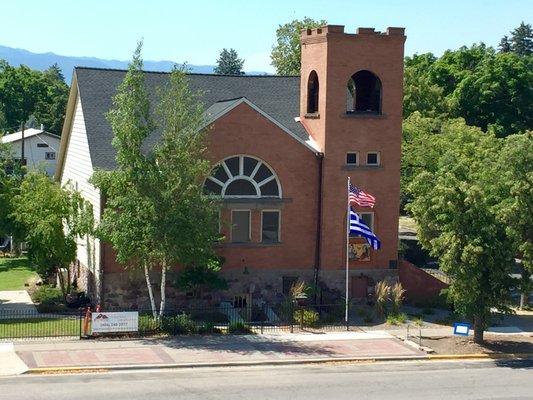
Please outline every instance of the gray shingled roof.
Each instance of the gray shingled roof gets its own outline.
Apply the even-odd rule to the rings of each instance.
[[[310,138],[300,123],[293,119],[299,115],[299,91],[300,81],[299,77],[263,76],[236,76],[197,74],[189,74],[191,88],[202,92],[205,106],[209,112],[220,111],[219,108],[229,104],[218,104],[222,101],[244,97],[254,104],[304,141]],[[123,79],[126,71],[118,70],[79,67],[75,69],[87,133],[93,167],[112,170],[115,166],[115,151],[111,144],[113,134],[110,126],[105,117],[112,105],[112,98],[118,86]],[[156,103],[157,87],[163,87],[168,81],[169,73],[145,72],[146,84],[152,104]],[[150,147],[158,141],[160,134],[156,132],[147,139],[146,147]]]

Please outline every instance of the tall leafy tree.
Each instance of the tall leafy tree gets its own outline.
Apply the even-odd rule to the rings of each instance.
[[[142,150],[144,141],[155,129],[142,71],[141,43],[136,50],[128,71],[114,98],[113,108],[108,115],[114,134],[113,145],[116,150],[117,169],[110,171],[97,171],[91,181],[105,193],[107,202],[99,228],[100,236],[111,243],[116,251],[118,261],[130,268],[140,268],[144,270],[147,288],[154,317],[164,315],[166,300],[166,273],[172,267],[178,265],[212,266],[213,252],[212,247],[216,237],[216,208],[210,199],[202,195],[202,183],[211,168],[205,157],[205,128],[204,111],[197,94],[190,89],[184,71],[176,69],[171,74],[169,84],[160,90],[159,96],[160,100],[156,108],[162,136],[160,143],[147,153]],[[152,267],[160,271],[160,306],[157,310],[149,273]]]
[[[522,275],[520,283],[521,299],[520,306],[523,307],[529,294],[533,289],[533,285],[530,278],[533,273],[533,149],[533,132],[527,132],[523,134],[507,136],[499,155],[498,162],[492,172],[495,181],[499,183],[499,189],[502,194],[502,201],[497,205],[496,210],[499,219],[505,225],[506,233],[511,239],[517,258],[521,259]]]
[[[66,111],[66,107],[68,100],[69,88],[60,69],[56,63],[41,74],[41,91],[36,103],[35,108],[33,113],[37,122],[44,125],[45,129],[53,133],[60,134],[62,129]]]
[[[43,72],[33,70],[23,65],[19,67],[10,66],[7,62],[0,60],[0,130],[12,132],[19,129],[22,123],[26,123],[32,115],[38,124],[43,124],[46,129],[60,135],[64,119],[69,89],[58,66],[54,65]]]
[[[275,68],[278,75],[299,75],[301,64],[301,52],[300,37],[302,29],[314,29],[328,24],[325,20],[315,20],[306,16],[303,20],[294,20],[288,23],[279,26],[276,31],[277,40],[271,51],[271,63]]]
[[[0,60],[0,109],[5,119],[5,130],[13,131],[18,129],[22,123],[26,122],[34,110],[41,91],[40,73],[32,70],[25,66],[15,67],[10,66],[7,62]]]
[[[14,217],[25,228],[25,240],[29,245],[29,257],[31,261],[37,268],[37,272],[44,277],[48,277],[61,268],[67,268],[76,258],[76,239],[92,232],[94,218],[91,205],[83,199],[79,193],[61,187],[42,172],[34,171],[28,173],[22,181],[19,192],[14,198],[12,209]],[[68,282],[60,281],[64,296],[68,291]]]
[[[510,39],[512,51],[519,55],[523,56],[527,56],[533,54],[533,32],[531,24],[525,24],[523,21],[516,29],[511,32],[511,39]]]
[[[244,64],[244,60],[239,58],[236,50],[232,49],[228,49],[224,48],[221,52],[217,61],[217,65],[214,69],[215,74],[228,75],[244,75],[244,71],[242,69]]]
[[[483,343],[483,332],[489,322],[491,307],[504,311],[509,311],[510,298],[509,294],[513,283],[509,275],[514,264],[514,248],[504,226],[498,218],[495,208],[501,201],[501,194],[496,188],[492,171],[502,144],[491,135],[484,134],[477,128],[467,126],[458,121],[443,125],[442,134],[433,136],[431,143],[436,143],[439,149],[437,158],[429,170],[418,173],[409,186],[409,192],[414,198],[408,208],[418,222],[420,243],[439,259],[440,266],[452,279],[448,294],[456,310],[474,321],[474,342]]]
[[[151,115],[150,105],[145,87],[142,69],[143,63],[141,57],[142,41],[136,49],[124,79],[119,86],[113,100],[113,107],[107,115],[114,134],[112,143],[116,151],[116,159],[117,167],[112,171],[96,171],[92,178],[92,183],[102,191],[106,197],[106,205],[96,234],[111,244],[115,250],[117,261],[129,269],[141,268],[144,272],[149,297],[154,317],[156,314],[156,306],[149,273],[151,268],[151,250],[156,228],[152,222],[156,219],[155,210],[146,193],[150,190],[149,179],[152,172],[150,162],[142,151],[142,144],[155,128]]]
[[[533,57],[521,57],[512,52],[489,55],[480,63],[476,69],[463,78],[457,85],[450,97],[453,113],[464,118],[468,124],[479,126],[484,130],[491,128],[497,135],[501,137],[520,132],[533,128],[533,67]]]
[[[1,139],[3,135],[0,133],[0,219],[0,237],[9,235],[14,237],[15,241],[23,240],[23,230],[21,225],[17,223],[13,213],[14,199],[19,190],[22,177],[22,166],[14,161],[12,155],[12,150],[9,144],[2,143]]]

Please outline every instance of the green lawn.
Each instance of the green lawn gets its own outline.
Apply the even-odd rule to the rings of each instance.
[[[79,336],[80,332],[80,319],[76,316],[70,317],[58,317],[50,318],[42,317],[13,319],[0,319],[0,338],[22,338],[43,337],[66,336]]]
[[[0,291],[7,290],[20,290],[25,288],[24,285],[27,280],[37,275],[30,266],[27,258],[0,258]]]

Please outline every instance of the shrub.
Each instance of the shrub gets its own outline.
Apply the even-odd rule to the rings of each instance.
[[[195,322],[191,319],[189,315],[184,313],[174,316],[163,316],[161,322],[161,330],[166,333],[173,335],[180,334],[191,334],[197,332],[197,327]]]
[[[392,303],[392,313],[395,314],[399,314],[402,303],[404,298],[405,290],[402,286],[400,282],[398,282],[394,284],[390,290],[390,292]]]
[[[229,322],[228,316],[220,311],[193,311],[190,316],[192,320],[197,321],[213,323],[225,323]]]
[[[399,325],[404,323],[407,321],[407,317],[406,314],[402,313],[398,313],[400,314],[392,314],[387,316],[386,322],[391,325]]]
[[[61,290],[52,286],[44,285],[37,288],[33,294],[32,298],[35,303],[39,303],[36,305],[40,312],[51,312],[65,309],[64,299]]]
[[[423,307],[422,313],[428,315],[433,315],[435,313],[433,309],[434,308],[429,307],[425,307],[424,309]]]
[[[300,309],[294,311],[293,317],[296,323],[300,324],[301,326],[308,327],[315,326],[319,320],[319,316],[317,312],[311,309]]]
[[[219,334],[223,332],[212,323],[207,323],[199,327],[198,328],[198,333],[201,334]]]
[[[376,284],[375,291],[376,301],[375,305],[377,317],[384,317],[387,310],[386,305],[389,300],[390,296],[390,287],[385,281],[381,281]]]
[[[252,333],[250,327],[242,322],[234,322],[229,325],[228,329],[228,333],[233,334],[247,334]]]

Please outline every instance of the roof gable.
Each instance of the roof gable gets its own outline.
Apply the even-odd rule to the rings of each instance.
[[[190,88],[202,94],[202,99],[207,109],[208,116],[222,113],[237,105],[241,98],[245,98],[249,105],[261,112],[286,132],[292,135],[305,145],[311,148],[306,142],[310,139],[302,125],[294,119],[299,113],[300,82],[299,77],[261,76],[238,76],[195,74],[188,74]],[[117,88],[124,78],[126,71],[88,68],[76,68],[75,76],[83,109],[92,162],[95,168],[110,169],[115,168],[115,151],[111,144],[113,133],[105,116],[112,106],[112,100]],[[157,104],[158,88],[162,88],[169,83],[169,73],[145,72],[146,88],[152,105]],[[161,133],[157,131],[148,137],[145,143],[146,151],[158,142]]]

